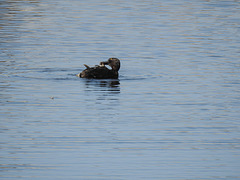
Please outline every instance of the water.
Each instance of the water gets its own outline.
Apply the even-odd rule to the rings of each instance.
[[[179,180],[200,179],[240,179],[240,117],[240,19],[240,1],[197,0],[191,1],[179,0],[127,1],[123,0],[113,1],[91,0],[86,2],[75,0],[70,1],[58,0],[44,1],[30,0],[0,0],[0,36],[1,114],[0,179],[48,180],[57,179],[175,179]],[[110,57],[118,57],[121,61],[120,80],[93,80],[79,79],[75,75],[84,69],[83,64],[94,65]]]

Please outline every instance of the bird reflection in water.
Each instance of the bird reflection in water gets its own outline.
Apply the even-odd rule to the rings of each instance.
[[[120,81],[118,79],[106,80],[87,79],[86,79],[85,83],[86,87],[86,91],[105,91],[113,93],[120,93]]]

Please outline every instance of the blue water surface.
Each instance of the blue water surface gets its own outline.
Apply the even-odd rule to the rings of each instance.
[[[192,179],[205,180],[219,179],[230,180],[240,179],[240,18],[240,0],[195,0],[191,1],[181,0],[134,0],[130,1],[124,0],[109,1],[97,0],[82,1],[76,0],[0,0],[0,106],[0,136],[0,179],[49,180],[109,179],[130,180],[137,179],[188,180]],[[84,69],[83,63],[92,66],[111,57],[118,57],[121,61],[120,76],[118,80],[94,80],[80,79],[75,75]]]

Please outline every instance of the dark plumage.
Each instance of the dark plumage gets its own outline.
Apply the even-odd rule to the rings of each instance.
[[[100,62],[100,65],[94,67],[90,67],[84,64],[84,66],[87,68],[80,73],[77,76],[81,78],[96,79],[117,79],[118,77],[118,72],[120,68],[120,60],[117,58],[109,58],[108,61],[102,62]],[[108,69],[105,65],[109,65],[112,69]]]

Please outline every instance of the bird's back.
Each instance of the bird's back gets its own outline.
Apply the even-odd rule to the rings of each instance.
[[[118,73],[117,73],[114,71],[108,69],[107,67],[103,66],[98,66],[94,67],[89,67],[83,71],[81,72],[79,76],[82,78],[88,78],[92,79],[90,78],[99,79],[114,79],[118,78]]]

